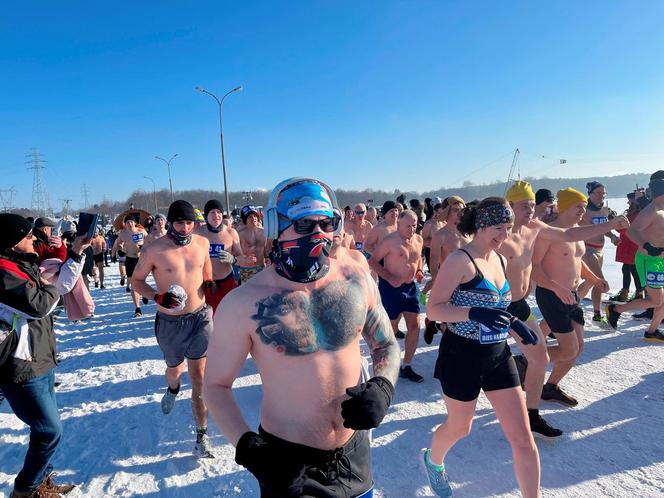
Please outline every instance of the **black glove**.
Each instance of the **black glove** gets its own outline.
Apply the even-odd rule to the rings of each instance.
[[[344,420],[343,427],[359,430],[367,430],[377,427],[383,419],[390,405],[395,391],[391,382],[387,379],[383,377],[373,377],[365,383],[352,387],[346,389],[346,394],[351,397],[341,403],[341,415]]]
[[[643,244],[643,248],[647,251],[650,256],[659,256],[664,252],[664,248],[651,245],[649,242],[647,242]]]
[[[250,431],[243,434],[238,441],[236,447],[235,459],[236,463],[243,466],[253,474],[265,490],[276,496],[297,496],[297,493],[292,493],[293,488],[296,488],[304,475],[305,467],[303,463],[296,462],[282,449],[276,448],[259,434]]]
[[[471,307],[469,311],[469,319],[484,325],[495,332],[501,332],[510,326],[510,319],[513,318],[511,314],[501,309],[496,308],[478,307]]]
[[[168,309],[173,309],[177,308],[182,304],[183,300],[177,295],[170,292],[167,292],[162,294],[155,294],[154,301],[161,306]]]
[[[215,281],[213,280],[206,280],[203,284],[203,288],[204,294],[206,301],[211,302],[212,297],[214,296],[217,290],[217,285]]]
[[[527,345],[534,345],[538,343],[538,337],[535,331],[534,331],[523,322],[517,318],[513,318],[510,327],[521,339],[522,344]]]

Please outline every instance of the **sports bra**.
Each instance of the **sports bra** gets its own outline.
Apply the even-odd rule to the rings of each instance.
[[[451,296],[450,303],[456,306],[473,307],[484,307],[506,309],[511,301],[511,292],[505,269],[505,264],[502,256],[498,255],[505,277],[505,283],[500,290],[493,283],[486,279],[470,254],[465,249],[459,249],[467,255],[475,268],[475,275],[470,281],[459,284]],[[448,329],[455,334],[467,338],[476,340],[482,343],[488,343],[501,342],[507,338],[507,330],[500,333],[493,332],[476,322],[469,320],[448,324]]]

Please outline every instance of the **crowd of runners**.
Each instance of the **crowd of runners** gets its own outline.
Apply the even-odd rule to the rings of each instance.
[[[166,367],[161,410],[166,417],[176,404],[185,369],[192,384],[192,412],[197,433],[193,453],[200,458],[216,458],[207,431],[209,414],[235,450],[235,461],[256,476],[263,497],[372,497],[371,434],[387,414],[396,388],[424,381],[415,357],[422,327],[426,344],[440,340],[434,375],[441,385],[447,415],[421,456],[434,494],[452,497],[453,489],[445,465],[446,454],[470,432],[479,393],[484,391],[512,449],[514,471],[523,497],[540,497],[540,460],[534,437],[559,438],[564,432],[550,425],[538,412],[541,399],[575,407],[574,385],[562,385],[584,348],[584,314],[579,302],[590,294],[594,322],[617,329],[622,314],[634,310],[650,320],[643,339],[663,343],[664,335],[658,328],[664,317],[664,170],[653,173],[648,188],[628,193],[629,209],[624,215],[612,212],[605,203],[606,187],[598,182],[587,183],[587,194],[569,187],[554,193],[517,180],[503,196],[467,201],[459,197],[387,200],[380,208],[365,205],[339,206],[332,188],[314,178],[292,178],[275,186],[264,209],[245,205],[236,219],[224,214],[224,207],[216,198],[208,201],[201,212],[184,199],[173,202],[166,213],[142,220],[131,213],[120,219],[121,229],[110,234],[62,237],[55,220],[0,213],[0,389],[16,416],[30,427],[30,439],[23,467],[16,477],[11,497],[54,497],[69,494],[75,486],[54,482],[50,461],[63,435],[54,390],[57,359],[52,315],[62,296],[80,311],[89,284],[105,289],[104,268],[118,261],[122,285],[132,297],[132,316],[143,316],[141,305],[156,302],[155,333]],[[250,354],[263,382],[259,428],[249,428],[234,397],[233,384]],[[621,292],[606,299],[609,286],[602,273],[604,239],[618,246],[617,259],[624,266]],[[527,299],[533,293],[542,319],[535,318]],[[362,339],[370,352],[371,368],[360,349]],[[512,355],[509,338],[515,339],[521,354]]]

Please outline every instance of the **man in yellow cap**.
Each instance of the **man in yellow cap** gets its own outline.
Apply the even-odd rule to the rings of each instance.
[[[514,226],[511,233],[498,250],[507,260],[507,276],[512,292],[512,302],[507,311],[523,321],[540,334],[540,340],[537,345],[525,346],[518,342],[524,356],[514,356],[521,375],[526,374],[522,381],[525,390],[530,424],[533,434],[539,437],[552,438],[560,436],[562,431],[552,427],[541,417],[538,410],[548,361],[545,339],[541,332],[526,300],[528,294],[532,269],[533,252],[537,241],[541,240],[541,244],[562,245],[574,245],[578,241],[599,234],[603,229],[596,226],[577,227],[572,224],[565,226],[551,226],[538,219],[533,219],[536,197],[530,184],[524,181],[516,181],[506,194],[506,198],[510,203],[514,212]],[[612,226],[622,226],[627,227],[629,223],[625,217],[620,217],[612,221]],[[564,194],[563,204],[571,199]]]
[[[533,266],[532,277],[537,284],[536,293],[537,304],[544,319],[558,341],[558,346],[548,347],[548,354],[554,367],[542,391],[542,399],[556,402],[568,406],[576,406],[578,401],[559,387],[559,383],[575,364],[583,349],[584,320],[583,311],[579,305],[578,286],[583,277],[605,292],[609,289],[607,282],[590,271],[582,259],[586,246],[581,242],[555,242],[540,237],[536,242],[532,262]],[[577,226],[586,211],[587,199],[583,193],[571,188],[566,188],[557,193],[559,216],[551,225],[560,228],[571,228]]]

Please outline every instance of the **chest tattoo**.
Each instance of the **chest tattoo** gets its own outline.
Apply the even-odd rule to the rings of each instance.
[[[309,294],[288,290],[273,294],[257,302],[257,312],[251,318],[257,322],[256,333],[264,344],[270,345],[286,355],[297,356],[321,351],[336,351],[348,345],[361,331],[365,323],[367,311],[366,299],[358,277],[350,276]]]

